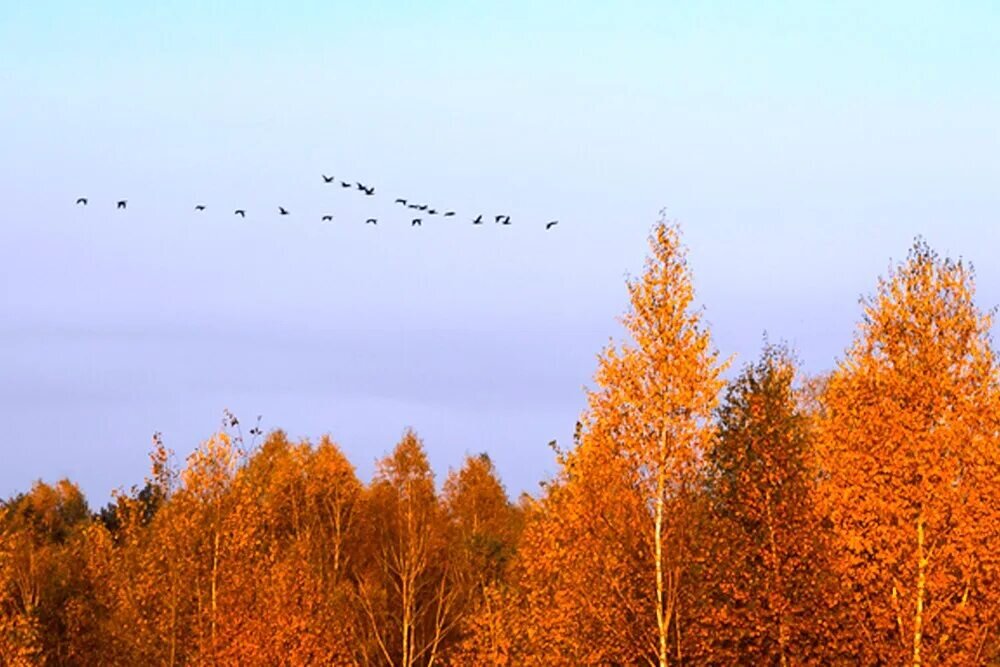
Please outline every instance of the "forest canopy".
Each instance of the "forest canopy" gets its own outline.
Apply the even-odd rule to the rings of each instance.
[[[787,346],[765,342],[759,357],[727,376],[697,303],[679,227],[662,221],[652,228],[645,271],[627,284],[626,337],[602,350],[572,447],[557,449],[558,471],[536,494],[510,498],[488,454],[469,455],[442,480],[435,480],[420,436],[408,429],[365,482],[332,438],[293,441],[282,431],[244,433],[233,415],[181,464],[157,435],[145,484],[115,494],[111,504],[94,510],[71,480],[40,483],[0,504],[0,665],[185,664],[300,665],[660,665],[1000,664],[1000,376],[990,334],[992,316],[975,305],[974,273],[965,263],[941,257],[920,239],[863,301],[854,340],[832,373],[806,378]]]

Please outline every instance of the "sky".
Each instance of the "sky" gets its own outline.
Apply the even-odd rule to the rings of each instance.
[[[793,345],[807,373],[830,371],[849,344],[861,313],[858,302],[921,235],[940,253],[973,262],[983,310],[1000,301],[1000,6],[993,2],[502,2],[86,2],[52,1],[0,3],[0,498],[29,488],[33,480],[70,477],[100,506],[114,489],[143,483],[152,433],[159,430],[180,461],[219,427],[224,408],[300,439],[331,434],[366,479],[409,426],[422,437],[439,481],[469,453],[489,452],[511,494],[530,491],[556,470],[548,440],[569,444],[603,345],[621,336],[617,319],[627,307],[625,277],[642,272],[648,232],[662,213],[682,226],[698,297],[718,350],[738,367],[757,355],[764,335]],[[413,230],[394,197],[407,197],[458,213]],[[323,184],[321,173],[376,186],[375,198]],[[512,215],[509,228],[468,223],[478,213]]]

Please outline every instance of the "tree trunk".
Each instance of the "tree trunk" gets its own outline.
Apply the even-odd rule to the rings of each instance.
[[[217,615],[217,585],[219,553],[220,532],[217,528],[213,537],[213,556],[210,586],[211,591],[210,606],[211,611],[210,628],[210,644],[213,663],[215,662],[217,651],[216,637]]]
[[[664,426],[661,434],[658,460],[655,507],[654,548],[656,572],[656,588],[657,604],[656,608],[658,631],[658,660],[660,667],[668,667],[668,655],[667,646],[669,626],[669,619],[665,609],[665,593],[663,563],[663,539],[664,499],[666,476],[665,454],[666,444],[666,427]]]
[[[921,508],[916,522],[917,534],[917,561],[918,565],[916,599],[916,606],[914,620],[913,651],[913,667],[918,667],[922,664],[921,651],[921,646],[923,627],[923,614],[926,589],[926,574],[927,560],[924,548],[925,543],[924,536],[924,516]]]
[[[768,491],[765,496],[765,508],[767,520],[771,562],[770,572],[772,581],[771,585],[772,603],[778,597],[778,605],[784,605],[784,594],[781,577],[771,505],[771,495]],[[783,609],[779,607],[776,611],[776,619],[781,667],[788,667],[787,646],[787,628],[784,620]]]

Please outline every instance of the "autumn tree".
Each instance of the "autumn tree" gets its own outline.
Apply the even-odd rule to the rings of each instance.
[[[361,545],[353,531],[362,489],[352,467],[332,440],[325,436],[316,448],[305,440],[293,444],[282,431],[274,431],[237,474],[233,490],[241,499],[240,531],[255,537],[242,541],[240,589],[235,590],[227,615],[232,657],[242,664],[350,664],[357,638],[350,605],[349,574]]]
[[[438,501],[433,477],[421,442],[413,431],[407,431],[391,454],[379,462],[376,476],[367,492],[365,502],[365,555],[367,563],[356,577],[356,600],[367,629],[362,658],[363,663],[406,667],[435,665],[441,660],[449,637],[459,620],[456,614],[458,594],[453,582],[455,570],[447,552],[447,517]]]
[[[988,335],[992,319],[975,308],[973,274],[965,264],[938,257],[925,243],[917,241],[906,260],[881,281],[874,296],[864,301],[864,316],[854,343],[825,388],[820,453],[823,497],[839,541],[839,570],[851,597],[855,640],[865,662],[888,664],[982,664],[1000,659],[1000,459],[997,364]]]
[[[453,564],[451,580],[456,593],[456,612],[461,618],[458,641],[461,645],[451,657],[457,664],[503,664],[504,644],[507,639],[496,626],[503,621],[498,617],[506,611],[504,597],[508,591],[509,567],[515,555],[522,522],[522,513],[519,507],[511,503],[489,456],[484,453],[477,456],[468,456],[460,469],[450,473],[444,484],[443,500],[449,520],[450,532],[448,548],[450,560]]]
[[[683,660],[683,619],[678,617],[678,592],[683,583],[690,533],[689,501],[696,469],[711,433],[707,426],[721,386],[721,365],[694,302],[690,271],[677,227],[661,222],[655,226],[650,238],[650,254],[643,277],[628,283],[630,307],[622,320],[631,341],[608,347],[600,357],[596,377],[597,389],[589,393],[589,408],[582,421],[579,446],[561,458],[561,474],[548,488],[539,518],[526,527],[521,561],[532,609],[537,664],[577,664],[616,663],[665,665]]]
[[[76,486],[67,480],[61,480],[53,485],[37,482],[31,491],[0,505],[0,650],[0,654],[15,663],[42,657],[57,663],[73,661],[80,645],[90,639],[94,631],[93,619],[86,607],[90,589],[78,556],[81,546],[82,534],[90,523],[90,513],[84,496]]]
[[[795,387],[796,367],[790,351],[767,343],[758,362],[748,365],[729,385],[717,416],[716,434],[706,453],[705,490],[708,513],[696,542],[702,556],[696,571],[703,597],[697,623],[700,634],[698,661],[752,662],[772,665],[823,664],[848,656],[838,655],[832,641],[839,613],[835,584],[827,565],[827,536],[816,507],[812,449],[814,440],[809,417],[800,407],[802,400]]]

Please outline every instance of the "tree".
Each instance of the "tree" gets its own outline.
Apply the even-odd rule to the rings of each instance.
[[[653,229],[645,272],[639,280],[629,282],[630,307],[622,321],[632,341],[606,349],[600,358],[596,379],[598,389],[589,393],[589,410],[582,420],[579,446],[562,458],[560,476],[547,488],[540,517],[526,528],[522,562],[536,613],[537,643],[543,660],[565,660],[564,664],[601,662],[666,664],[683,661],[682,621],[678,619],[677,601],[688,548],[692,481],[711,431],[706,427],[721,388],[721,365],[697,310],[692,307],[694,297],[690,273],[678,228],[660,221]]]
[[[750,658],[757,664],[827,664],[837,658],[829,628],[836,627],[838,601],[833,580],[827,568],[827,539],[816,509],[812,448],[813,437],[809,419],[802,411],[794,385],[796,370],[794,360],[787,349],[767,344],[758,362],[748,365],[729,386],[717,417],[717,432],[707,452],[706,487],[709,516],[697,541],[703,555],[699,576],[704,592],[704,613],[698,615],[702,635],[701,658],[735,663]]]
[[[369,533],[364,539],[368,566],[359,572],[356,582],[357,602],[368,629],[362,662],[407,667],[418,665],[429,667],[440,661],[448,638],[459,620],[455,613],[457,594],[453,581],[454,568],[448,556],[446,516],[439,505],[430,468],[421,442],[413,431],[407,431],[392,453],[381,461],[365,502],[365,523]]]
[[[1000,410],[997,365],[988,335],[992,319],[975,308],[973,274],[963,263],[941,258],[918,240],[906,260],[879,283],[876,295],[864,301],[864,318],[852,347],[825,389],[819,456],[823,497],[838,538],[840,574],[851,595],[857,641],[867,661],[891,664],[978,664],[1000,658],[1000,597],[1000,529]]]
[[[461,564],[465,577],[477,592],[503,579],[508,564],[514,554],[520,526],[519,511],[511,503],[489,456],[485,454],[467,457],[461,469],[451,473],[445,481],[443,498],[452,528],[452,543],[449,547]]]
[[[477,456],[467,456],[461,469],[450,473],[444,484],[443,500],[449,519],[450,533],[448,549],[453,566],[451,579],[456,592],[456,612],[461,618],[458,642],[461,646],[453,657],[458,664],[501,664],[502,642],[496,630],[497,615],[501,613],[509,576],[509,568],[516,551],[522,516],[519,508],[512,505],[488,455],[484,453]]]

